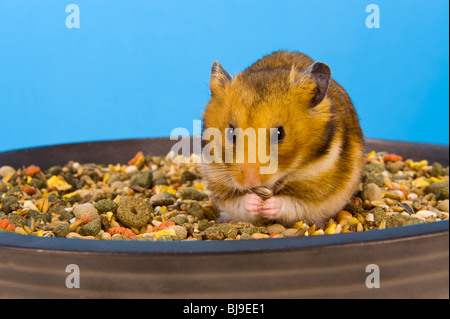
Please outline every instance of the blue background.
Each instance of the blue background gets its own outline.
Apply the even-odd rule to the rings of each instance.
[[[101,1],[95,0],[45,1],[0,1],[0,151],[27,147],[62,143],[131,138],[168,136],[175,127],[186,127],[192,134],[192,120],[200,119],[209,95],[208,85],[211,62],[218,59],[230,74],[236,74],[264,55],[280,49],[301,51],[331,66],[333,76],[349,93],[359,114],[365,137],[449,144],[449,4],[447,0],[367,1],[356,0],[336,1],[329,0],[303,1],[229,0]],[[380,29],[367,29],[365,7],[372,2],[380,6]],[[66,28],[66,5],[76,3],[80,9],[80,29]]]

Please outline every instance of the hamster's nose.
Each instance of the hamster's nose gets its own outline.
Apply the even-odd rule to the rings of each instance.
[[[239,165],[240,170],[242,175],[243,185],[245,187],[251,188],[253,187],[260,186],[261,182],[259,171],[260,168],[258,164],[252,163],[244,163]]]

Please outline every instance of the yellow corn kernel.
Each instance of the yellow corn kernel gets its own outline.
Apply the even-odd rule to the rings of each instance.
[[[303,227],[303,222],[301,221],[297,222],[296,222],[293,227],[299,230],[300,229]]]
[[[176,235],[176,231],[173,229],[166,229],[168,228],[161,230],[155,233],[155,237],[158,238],[164,235],[174,235],[174,236]]]

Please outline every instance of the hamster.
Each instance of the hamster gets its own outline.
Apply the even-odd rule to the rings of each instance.
[[[203,114],[203,133],[209,128],[215,128],[224,134],[219,138],[202,135],[202,146],[214,142],[215,147],[210,154],[218,156],[219,160],[202,163],[203,174],[211,192],[214,205],[232,220],[256,223],[271,221],[287,225],[300,221],[312,224],[321,225],[343,208],[356,190],[361,180],[364,164],[364,139],[357,114],[350,98],[344,89],[332,79],[330,69],[326,64],[313,61],[310,57],[298,52],[278,51],[265,56],[232,78],[216,60],[212,65],[210,83],[211,96]],[[261,168],[268,165],[258,160],[250,162],[249,147],[238,149],[236,145],[240,133],[237,128],[244,130],[252,127],[257,133],[259,128],[267,128],[265,132],[258,134],[258,139],[265,133],[267,150],[277,146],[276,158],[271,158],[276,168],[273,172],[261,174]],[[233,161],[225,161],[226,138],[233,148]],[[265,198],[253,190],[258,188],[270,190]],[[243,155],[244,161],[236,161],[239,155]],[[270,127],[274,133],[270,135]]]

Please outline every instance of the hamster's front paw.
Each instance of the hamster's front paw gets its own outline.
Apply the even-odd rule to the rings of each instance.
[[[264,201],[262,211],[262,215],[268,219],[272,219],[276,218],[279,214],[282,206],[282,201],[281,197],[273,196]]]
[[[261,197],[255,194],[248,194],[244,196],[244,207],[247,212],[251,215],[256,215],[261,214],[264,202]]]

